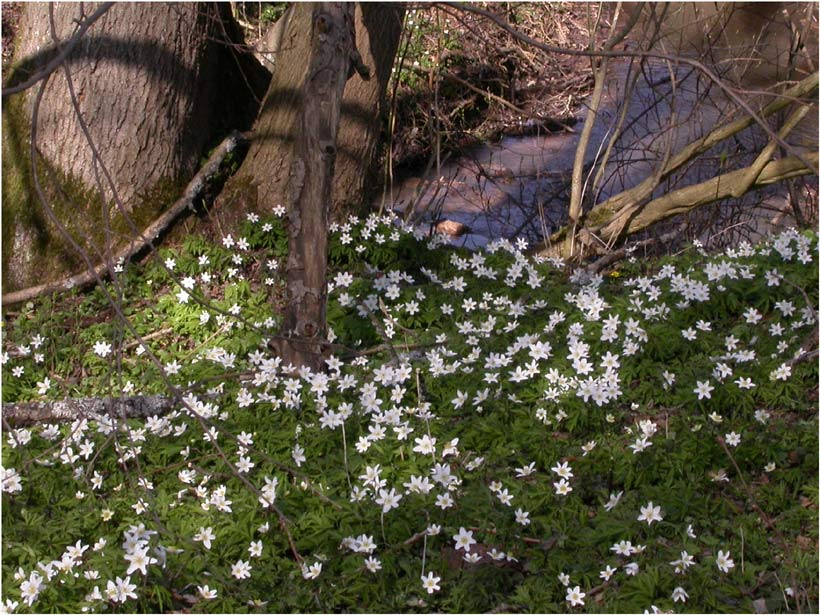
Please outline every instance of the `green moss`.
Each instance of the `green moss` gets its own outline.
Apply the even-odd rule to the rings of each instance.
[[[4,293],[44,282],[57,280],[84,270],[86,265],[76,249],[51,219],[34,189],[30,147],[30,98],[33,90],[11,96],[3,102],[2,117],[2,268]],[[74,239],[90,256],[93,261],[97,261],[106,236],[101,197],[95,189],[89,189],[82,180],[65,173],[50,161],[38,155],[36,161],[38,178],[45,198],[55,216]],[[189,177],[162,178],[127,203],[129,222],[113,205],[109,204],[111,237],[114,252],[134,237],[133,227],[143,230],[178,198]],[[35,62],[18,54],[15,63],[4,71],[7,86],[23,82],[49,58],[38,58]]]
[[[608,207],[596,207],[589,211],[586,217],[586,226],[591,227],[596,227],[608,223],[612,218],[616,212]]]
[[[137,194],[129,215],[130,223],[121,215],[112,216],[112,228],[116,234],[128,239],[133,236],[132,224],[142,231],[152,223],[180,197],[182,192],[190,179],[190,177],[183,177],[173,178],[163,177],[147,189]]]
[[[551,243],[557,242],[565,240],[567,238],[569,231],[567,226],[563,226],[550,236]]]
[[[85,263],[71,243],[50,219],[34,188],[29,148],[30,130],[24,96],[12,96],[3,106],[2,121],[3,134],[2,141],[2,269],[4,282],[3,293],[75,274],[85,269]],[[45,197],[56,217],[76,241],[96,261],[96,255],[104,244],[106,235],[100,196],[97,191],[88,189],[81,180],[58,169],[45,158],[37,156],[38,177]],[[109,206],[111,238],[115,251],[134,236],[133,227],[143,230],[177,199],[188,178],[162,178],[128,204],[130,223],[113,204]]]
[[[70,252],[64,238],[57,236],[48,220],[33,186],[31,160],[28,143],[30,139],[29,121],[22,96],[14,96],[4,104],[2,118],[3,137],[2,142],[2,177],[3,253],[2,263],[5,292],[20,286],[21,281],[28,277],[41,281],[54,277],[78,264],[78,258]],[[63,200],[77,190],[76,182],[63,181],[62,189],[55,190],[53,181],[59,175],[43,158],[37,156],[38,174],[45,196],[56,210],[64,209]],[[41,257],[49,251],[55,256],[47,260]],[[30,276],[23,271],[30,266],[34,273]],[[70,219],[79,217],[75,210]],[[82,199],[88,199],[89,195],[83,194]]]

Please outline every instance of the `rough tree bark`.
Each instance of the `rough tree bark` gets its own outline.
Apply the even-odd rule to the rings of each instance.
[[[380,137],[387,104],[385,94],[389,81],[402,29],[404,9],[399,4],[361,2],[356,5],[355,18],[356,45],[365,65],[371,70],[371,77],[368,81],[355,76],[348,81],[342,103],[342,120],[337,141],[337,158],[331,205],[331,218],[338,221],[349,212],[363,213],[368,207],[378,185],[379,174],[377,164],[380,158]]]
[[[66,59],[78,107],[122,203],[139,227],[154,218],[177,194],[193,174],[205,149],[227,128],[247,129],[257,110],[228,47],[216,41],[226,38],[231,27],[226,7],[209,3],[125,3],[112,6],[88,31]],[[88,236],[87,247],[102,243],[103,207],[111,214],[114,231],[123,238],[129,234],[129,225],[118,218],[114,199],[78,121],[65,72],[60,67],[51,74],[41,102],[37,127],[40,177],[57,214],[75,234]],[[3,269],[6,291],[75,272],[79,264],[48,222],[32,192],[28,151],[31,107],[39,84],[22,93],[3,97]],[[48,64],[75,29],[76,22],[95,10],[89,3],[25,4],[16,44],[15,65],[4,86],[19,84]],[[264,91],[259,74],[245,74],[245,78]],[[105,186],[104,197],[98,197],[99,181]]]
[[[326,282],[328,215],[336,156],[342,97],[349,74],[356,63],[361,64],[355,44],[352,5],[344,3],[317,3],[310,6],[310,44],[308,65],[298,89],[302,102],[297,112],[299,129],[289,170],[287,203],[289,244],[287,267],[288,300],[277,350],[285,363],[319,369],[323,361],[322,343],[326,335]],[[363,79],[370,75],[360,65]]]

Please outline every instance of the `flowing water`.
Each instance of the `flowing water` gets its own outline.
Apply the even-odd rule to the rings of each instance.
[[[502,138],[499,142],[482,144],[424,174],[403,180],[386,193],[385,207],[432,225],[443,219],[465,224],[468,232],[454,239],[453,244],[477,248],[496,238],[525,238],[531,243],[539,240],[566,221],[571,173],[578,141],[589,111],[583,107],[573,132]],[[624,62],[615,67],[595,123],[584,161],[588,169],[604,155],[610,135],[617,128],[624,104],[628,100],[622,120],[622,134],[593,190],[594,171],[586,177],[586,196],[597,202],[632,186],[651,174],[664,157],[705,134],[722,119],[730,106],[720,90],[692,70],[680,70],[671,78],[666,65],[645,66],[636,73]],[[766,139],[761,130],[750,129],[718,147],[658,187],[657,194],[708,179],[727,170],[727,161],[735,167],[749,164]],[[744,212],[740,223],[714,212],[711,235],[731,224],[758,236],[767,232],[773,210],[783,210],[783,191],[772,190],[735,210]],[[816,144],[816,122],[812,134]]]

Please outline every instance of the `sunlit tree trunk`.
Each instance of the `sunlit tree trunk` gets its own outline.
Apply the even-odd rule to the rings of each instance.
[[[319,369],[323,361],[323,342],[326,337],[326,280],[328,217],[337,151],[337,135],[340,121],[342,97],[355,50],[352,5],[343,3],[317,3],[310,5],[309,53],[303,76],[294,91],[303,102],[294,112],[298,127],[287,179],[287,199],[289,246],[287,265],[287,302],[278,349],[284,362]]]
[[[263,213],[285,202],[293,148],[300,129],[298,114],[303,101],[300,83],[304,80],[305,60],[310,52],[311,3],[297,3],[281,19],[286,21],[286,27],[272,55],[275,60],[272,79],[254,127],[251,146],[239,171],[228,183],[219,200],[218,214],[224,228],[236,228],[248,211]],[[342,102],[337,148],[336,171],[332,189],[331,216],[337,219],[349,211],[357,211],[369,201],[376,183],[375,164],[379,160],[380,131],[385,109],[385,95],[401,32],[404,9],[399,4],[377,3],[356,3],[355,8],[355,40],[364,65],[370,69],[371,78],[366,80],[356,73],[348,81]]]

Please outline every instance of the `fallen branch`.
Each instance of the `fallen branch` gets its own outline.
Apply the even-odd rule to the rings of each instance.
[[[605,246],[619,239],[639,232],[661,221],[729,197],[737,187],[745,182],[748,176],[748,167],[717,176],[703,182],[667,193],[645,204],[636,203],[617,212],[607,212],[609,218],[601,224],[584,228],[587,248],[594,245],[592,239]],[[755,190],[791,178],[816,173],[820,157],[816,152],[805,155],[812,164],[811,168],[803,167],[803,160],[792,157],[770,161],[761,172],[749,190]],[[565,226],[551,237],[548,248],[538,246],[539,254],[546,256],[554,254],[566,255],[568,243]],[[593,211],[599,210],[598,205]]]
[[[732,196],[739,198],[745,194],[754,183],[757,178],[776,152],[778,144],[774,141],[770,141],[768,145],[761,151],[754,162],[748,169],[748,174],[744,181],[737,186]],[[802,120],[808,113],[811,107],[809,105],[805,105],[794,110],[780,129],[778,134],[780,138],[785,139],[789,134]]]
[[[786,365],[791,366],[795,365],[812,360],[816,360],[820,355],[820,351],[817,349],[805,352],[785,362]]]
[[[176,405],[174,398],[160,395],[150,395],[115,398],[81,398],[39,402],[3,403],[2,408],[2,417],[5,421],[19,425],[27,425],[39,423],[71,421],[83,418],[94,418],[100,416],[109,416],[119,418],[146,418],[150,416],[164,414],[172,410]]]
[[[436,347],[442,345],[437,343],[415,343],[411,344],[384,344],[376,346],[360,351],[351,351],[342,355],[342,358],[348,358],[366,356],[377,354],[387,351],[393,352],[397,350],[402,351],[409,351]]]
[[[153,246],[153,241],[162,233],[186,210],[193,210],[195,200],[202,192],[211,178],[217,174],[225,158],[239,145],[247,141],[248,137],[235,130],[216,148],[208,160],[188,184],[180,198],[166,211],[140,234],[113,257],[112,262],[124,262],[130,260],[145,249]],[[1,301],[3,306],[20,303],[50,293],[91,286],[100,278],[108,274],[108,263],[102,263],[95,268],[59,281],[44,284],[4,294]]]

